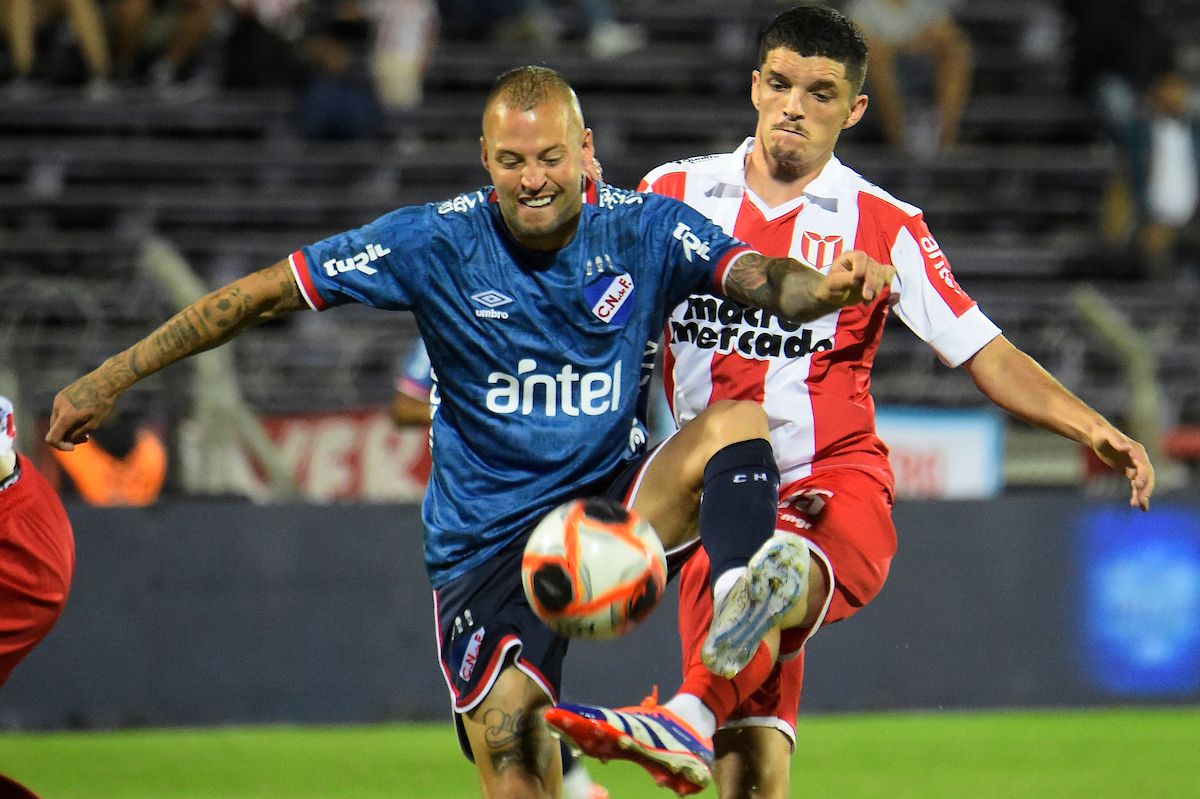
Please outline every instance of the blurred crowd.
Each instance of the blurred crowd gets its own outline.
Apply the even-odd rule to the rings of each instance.
[[[435,47],[444,36],[449,41],[578,46],[595,59],[609,59],[637,50],[646,44],[645,32],[637,26],[619,23],[608,0],[581,0],[553,5],[546,0],[168,0],[0,0],[0,75],[5,101],[33,100],[43,86],[80,85],[87,100],[106,102],[126,89],[148,87],[170,97],[197,96],[221,88],[296,88],[303,91],[310,110],[303,123],[306,132],[316,136],[367,135],[381,112],[412,107],[420,102],[422,79]],[[339,126],[326,109],[334,103],[349,121]]]
[[[1114,156],[1112,180],[1100,206],[1100,246],[1079,256],[1088,274],[1162,281],[1200,278],[1200,121],[1193,98],[1194,89],[1183,65],[1183,45],[1173,27],[1179,4],[1158,0],[1059,0],[1047,3],[1028,20],[1026,42],[1011,57],[1038,58],[1051,66],[1067,64],[1070,94],[1082,100],[1095,114],[1097,139],[1112,144]],[[866,89],[884,142],[914,156],[934,157],[960,142],[963,118],[972,92],[975,47],[955,16],[962,4],[953,0],[847,0],[844,10],[858,22],[869,42],[870,56]]]
[[[305,137],[321,139],[373,138],[383,129],[389,112],[418,106],[425,75],[436,47],[510,46],[528,61],[546,57],[546,47],[569,48],[595,59],[613,59],[648,47],[645,29],[618,20],[620,8],[605,0],[0,0],[0,103],[33,100],[45,86],[77,86],[88,100],[105,103],[127,91],[151,91],[175,99],[201,96],[223,88],[291,88],[299,94],[299,130]],[[1161,0],[1047,0],[1029,20],[1028,52],[1013,51],[1012,58],[1030,57],[1031,51],[1069,71],[1070,91],[1095,111],[1097,138],[1114,146],[1114,178],[1103,202],[1099,240],[1105,242],[1110,271],[1155,279],[1169,279],[1181,254],[1195,262],[1200,251],[1200,135],[1187,73],[1180,65],[1180,45],[1171,24],[1172,4]],[[871,45],[867,89],[879,142],[909,156],[929,158],[949,152],[963,141],[963,120],[971,101],[978,48],[959,19],[963,0],[841,0],[834,3],[858,22]],[[734,0],[744,7],[792,5],[786,0]]]

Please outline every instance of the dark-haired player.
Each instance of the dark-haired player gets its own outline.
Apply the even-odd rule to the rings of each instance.
[[[866,43],[855,25],[834,9],[804,5],[782,13],[765,29],[751,83],[751,99],[759,114],[755,134],[734,152],[666,164],[647,174],[643,189],[684,200],[733,235],[771,256],[789,255],[823,271],[851,248],[896,268],[895,282],[875,299],[797,326],[712,294],[696,294],[675,308],[668,324],[667,377],[674,413],[683,428],[713,403],[734,400],[760,402],[768,416],[782,478],[777,528],[805,549],[798,568],[806,596],[781,618],[762,611],[770,594],[756,595],[736,571],[710,567],[712,552],[700,551],[682,568],[680,622],[684,660],[684,684],[670,701],[617,710],[568,704],[546,712],[550,723],[591,755],[634,759],[662,780],[664,728],[682,724],[701,742],[714,734],[718,791],[721,797],[787,797],[804,662],[804,643],[821,625],[846,619],[874,598],[884,584],[897,543],[892,518],[893,478],[884,445],[875,434],[869,375],[889,307],[950,366],[963,366],[984,395],[1015,416],[1090,446],[1106,463],[1130,478],[1132,506],[1148,508],[1155,476],[1144,449],[1079,400],[1001,334],[954,279],[945,255],[926,226],[921,211],[865,180],[833,156],[841,131],[857,123],[865,111]],[[704,786],[668,780],[670,787],[692,792]]]

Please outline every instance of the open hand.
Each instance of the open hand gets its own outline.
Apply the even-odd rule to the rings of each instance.
[[[1130,506],[1139,508],[1144,511],[1148,510],[1155,483],[1154,469],[1143,445],[1122,433],[1113,426],[1107,424],[1099,427],[1092,435],[1089,444],[1101,460],[1114,470],[1122,472],[1130,482],[1131,488]]]

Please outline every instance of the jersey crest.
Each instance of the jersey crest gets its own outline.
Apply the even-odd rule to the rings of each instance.
[[[838,258],[844,249],[844,241],[842,235],[823,235],[810,231],[804,231],[801,240],[801,257],[808,264],[818,269],[826,267]]]
[[[596,281],[586,286],[584,290],[585,297],[590,304],[592,313],[605,324],[623,324],[629,317],[634,306],[627,301],[633,296],[634,288],[633,277],[626,272],[610,278]]]

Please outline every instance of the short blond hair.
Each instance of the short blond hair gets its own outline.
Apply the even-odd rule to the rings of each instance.
[[[581,107],[573,89],[563,76],[553,69],[542,66],[523,66],[509,70],[498,77],[488,95],[484,105],[485,114],[495,103],[501,103],[511,108],[527,111],[545,102],[552,100],[563,101],[572,108],[581,127],[583,118]]]

